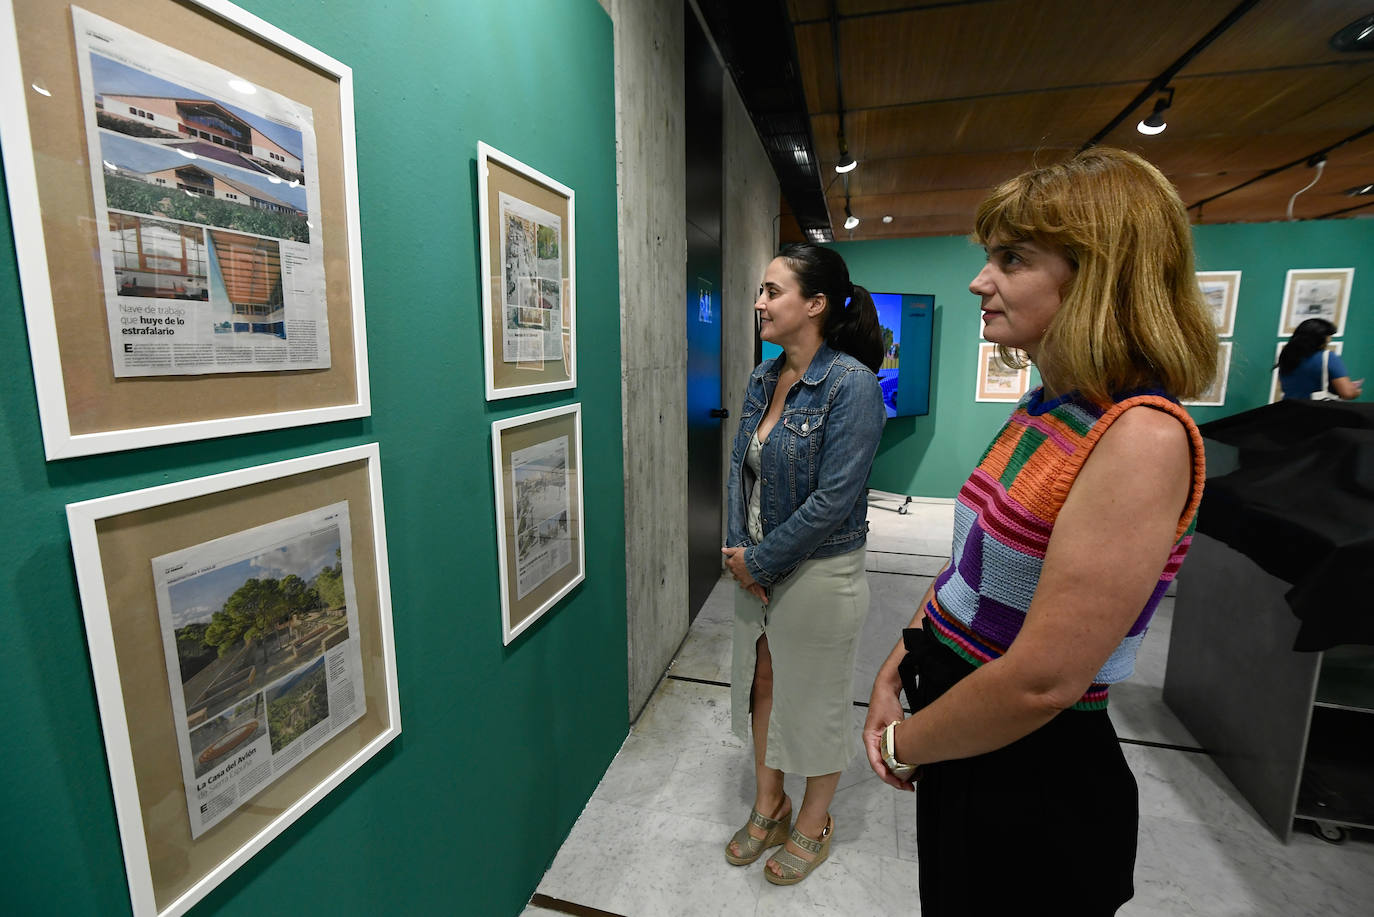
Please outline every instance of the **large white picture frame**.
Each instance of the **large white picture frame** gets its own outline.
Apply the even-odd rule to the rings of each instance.
[[[133,913],[166,917],[183,914],[401,733],[378,445],[373,443],[71,504],[67,513]],[[182,772],[165,762],[177,760],[173,699],[169,696],[167,650],[160,632],[152,560],[169,548],[187,547],[258,524],[342,501],[350,501],[351,577],[356,583],[354,617],[362,650],[365,715],[314,747],[283,778],[254,790],[253,801],[198,837],[191,832]]]
[[[577,403],[492,422],[492,443],[503,644],[508,645],[542,617],[586,577],[582,459],[581,404]]]
[[[576,215],[573,189],[485,143],[477,143],[478,219],[482,296],[482,331],[487,401],[576,387]]]
[[[95,324],[106,294],[97,244],[100,212],[91,195],[86,102],[80,83],[81,52],[73,45],[73,9],[41,0],[0,0],[0,90],[12,101],[0,109],[0,132],[45,454],[51,460],[361,417],[370,414],[351,68],[226,0],[83,0],[78,6],[202,63],[206,71],[233,68],[248,84],[301,93],[316,106],[321,210],[322,267],[328,298],[331,361],[325,369],[298,372],[275,370],[205,376],[171,375],[116,379],[109,331]]]

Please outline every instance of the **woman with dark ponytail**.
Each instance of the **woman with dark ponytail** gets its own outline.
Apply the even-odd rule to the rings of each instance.
[[[867,290],[850,282],[847,266],[835,251],[808,243],[786,246],[768,267],[755,304],[762,339],[782,347],[782,354],[756,368],[750,377],[730,465],[725,564],[740,585],[735,608],[732,690],[732,728],[743,741],[750,741],[751,716],[756,788],[750,818],[726,845],[726,860],[735,866],[753,863],[769,848],[784,845],[765,865],[765,879],[780,886],[798,883],[828,857],[834,825],[828,811],[842,771],[860,747],[852,706],[851,680],[859,634],[868,612],[869,594],[865,573],[866,482],[887,415],[876,373],[882,362],[883,342],[876,308]],[[785,772],[806,776],[805,797],[796,813],[782,786]]]
[[[1339,355],[1327,351],[1328,342],[1338,329],[1332,322],[1321,318],[1311,318],[1300,323],[1280,353],[1276,366],[1284,399],[1351,400],[1361,395],[1363,380],[1351,380]]]

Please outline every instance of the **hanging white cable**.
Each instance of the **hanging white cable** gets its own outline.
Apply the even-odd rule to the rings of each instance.
[[[1294,221],[1293,212],[1294,203],[1297,197],[1315,185],[1320,178],[1327,160],[1324,157],[1316,163],[1316,174],[1312,180],[1304,187],[1293,194],[1288,203],[1287,210],[1287,220]]]

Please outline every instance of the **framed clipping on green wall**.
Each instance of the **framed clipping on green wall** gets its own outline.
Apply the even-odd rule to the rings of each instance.
[[[1196,277],[1206,305],[1220,337],[1229,337],[1233,334],[1241,275],[1242,271],[1198,271]]]
[[[1354,272],[1353,268],[1288,270],[1286,275],[1279,329],[1279,336],[1291,336],[1302,321],[1313,318],[1325,319],[1336,326],[1335,336],[1343,336]]]
[[[580,403],[493,422],[492,429],[496,521],[501,599],[503,644],[508,645],[585,579],[581,414]]]
[[[184,913],[401,732],[378,446],[374,443],[67,505],[67,513],[133,913],[166,917]]]
[[[487,401],[576,387],[575,193],[570,188],[486,144],[478,142],[478,219],[481,266],[483,333]]]
[[[1016,367],[1008,366],[999,355],[996,343],[978,342],[977,376],[975,392],[975,402],[1018,402],[1028,392],[1030,377],[1029,366]]]
[[[1198,395],[1195,400],[1181,401],[1182,404],[1192,406],[1219,406],[1224,405],[1233,347],[1233,341],[1218,341],[1218,348],[1216,373],[1208,389]]]
[[[0,110],[0,131],[45,453],[49,460],[366,416],[370,411],[350,68],[224,0],[84,0],[80,6],[37,0],[0,0],[0,91],[14,102]]]

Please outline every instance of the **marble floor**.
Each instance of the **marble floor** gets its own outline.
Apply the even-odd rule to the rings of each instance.
[[[734,586],[723,578],[694,623],[681,649],[544,877],[524,916],[566,913],[638,917],[918,915],[914,794],[896,792],[877,780],[860,753],[842,776],[832,809],[837,831],[830,859],[801,885],[779,888],[764,881],[762,862],[735,868],[723,861],[722,846],[747,815],[752,801],[751,751],[729,731],[730,636]],[[1130,681],[1113,687],[1109,709],[1140,788],[1141,818],[1135,896],[1119,913],[1125,917],[1294,917],[1302,915],[1365,917],[1374,912],[1374,833],[1356,832],[1342,845],[1331,845],[1299,829],[1287,845],[1279,843],[1161,699],[1173,599],[1164,598]],[[855,719],[861,724],[872,679],[931,579],[947,559],[952,523],[951,502],[916,500],[900,515],[901,497],[872,494],[867,562],[872,599],[854,676]],[[787,793],[800,800],[804,781],[788,777]]]

